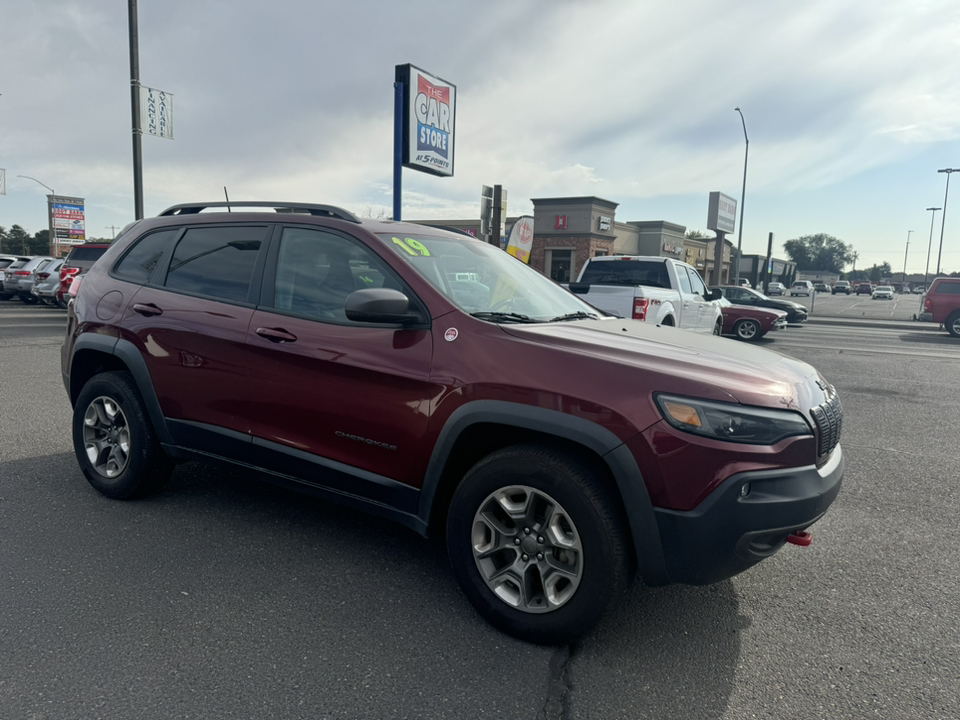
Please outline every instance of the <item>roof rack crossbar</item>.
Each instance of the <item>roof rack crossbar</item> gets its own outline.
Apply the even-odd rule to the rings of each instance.
[[[159,213],[159,216],[169,216],[195,214],[210,208],[223,208],[252,207],[272,208],[278,213],[294,214],[299,213],[305,213],[316,216],[329,217],[356,223],[362,222],[359,218],[349,211],[339,207],[330,205],[282,202],[256,201],[234,201],[228,202],[212,202],[185,203],[172,206]]]

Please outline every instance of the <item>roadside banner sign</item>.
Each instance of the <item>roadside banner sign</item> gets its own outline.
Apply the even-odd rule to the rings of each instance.
[[[141,85],[140,90],[140,106],[141,132],[152,135],[169,139],[173,139],[173,94]]]
[[[0,168],[0,195],[6,195],[5,178],[5,169]]]

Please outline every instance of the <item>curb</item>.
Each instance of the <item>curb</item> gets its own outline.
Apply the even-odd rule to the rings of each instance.
[[[931,322],[924,322],[907,319],[885,319],[808,316],[807,324],[816,324],[855,327],[880,327],[925,332],[931,331],[936,332],[943,331],[942,325]]]

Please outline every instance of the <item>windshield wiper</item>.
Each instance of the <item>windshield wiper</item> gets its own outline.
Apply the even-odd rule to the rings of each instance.
[[[471,313],[471,316],[481,319],[496,322],[536,323],[542,322],[523,314],[506,312],[488,311],[479,312]]]
[[[597,314],[580,311],[577,312],[569,313],[552,318],[549,322],[559,322],[576,320],[587,319],[598,320],[599,318]]]

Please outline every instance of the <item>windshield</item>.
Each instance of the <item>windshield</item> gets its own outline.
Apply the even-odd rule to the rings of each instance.
[[[417,234],[382,234],[383,241],[419,274],[458,307],[476,317],[497,322],[545,322],[562,318],[573,319],[600,317],[601,313],[540,273],[498,248],[467,236],[433,236]]]

